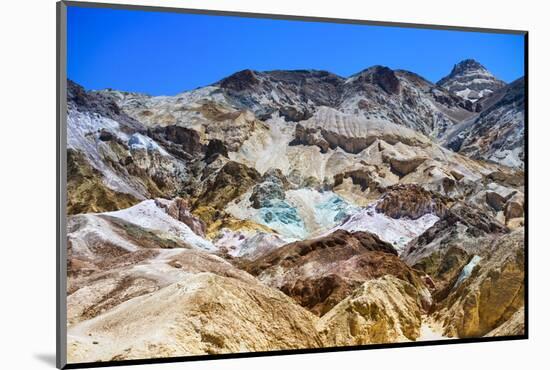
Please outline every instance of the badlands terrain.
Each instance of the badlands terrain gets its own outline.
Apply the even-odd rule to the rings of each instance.
[[[435,84],[411,72],[375,65],[347,78],[324,71],[308,70],[259,72],[245,69],[211,85],[172,96],[154,96],[113,90],[89,91],[68,80],[67,164],[68,260],[68,359],[69,363],[418,341],[524,334],[524,79],[506,84],[473,59],[456,64],[449,75]]]

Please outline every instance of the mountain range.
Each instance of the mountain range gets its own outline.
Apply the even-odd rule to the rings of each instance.
[[[479,63],[470,59],[456,64],[450,74],[435,84],[412,72],[375,65],[346,78],[323,70],[240,71],[213,84],[172,96],[153,96],[110,89],[90,91],[69,80],[67,89],[68,351],[70,362],[82,362],[337,346],[523,334],[524,296],[524,159],[525,85],[522,78],[506,85]]]

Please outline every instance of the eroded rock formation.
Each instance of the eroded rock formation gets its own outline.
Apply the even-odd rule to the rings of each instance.
[[[285,245],[258,259],[244,264],[245,268],[263,282],[279,289],[316,314],[323,315],[365,281],[390,274],[411,284],[423,294],[424,305],[429,306],[430,298],[420,277],[405,264],[400,261],[394,248],[389,244],[380,240],[376,235],[365,232],[350,233],[341,229],[327,236],[316,239]]]
[[[421,316],[421,298],[415,288],[410,283],[388,275],[378,279],[367,281],[320,319],[317,325],[319,331],[328,346],[364,345],[374,343],[389,343],[407,340],[415,340],[420,336]]]
[[[323,71],[240,71],[212,85],[172,96],[158,97],[112,90],[90,91],[68,82],[68,195],[68,357],[71,362],[84,362],[401,342],[451,337],[462,338],[524,334],[525,256],[524,252],[525,184],[523,142],[524,83],[521,79],[505,86],[475,61],[459,63],[448,78],[436,85],[411,72],[375,66],[346,78]]]

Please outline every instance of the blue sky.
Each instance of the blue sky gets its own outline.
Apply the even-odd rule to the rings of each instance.
[[[113,88],[121,90],[148,93],[154,95],[170,95],[213,83],[239,70],[310,69],[327,70],[345,77],[377,64],[413,71],[434,82],[449,73],[454,64],[466,58],[476,59],[502,80],[510,82],[522,76],[524,71],[523,36],[513,35],[417,29],[377,26],[261,19],[122,10],[68,7],[68,77],[89,89]]]

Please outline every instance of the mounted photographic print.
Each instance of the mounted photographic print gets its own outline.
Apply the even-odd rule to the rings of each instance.
[[[527,138],[527,31],[482,29],[93,3],[60,2],[58,12],[58,368],[68,368],[457,343],[527,338]]]

